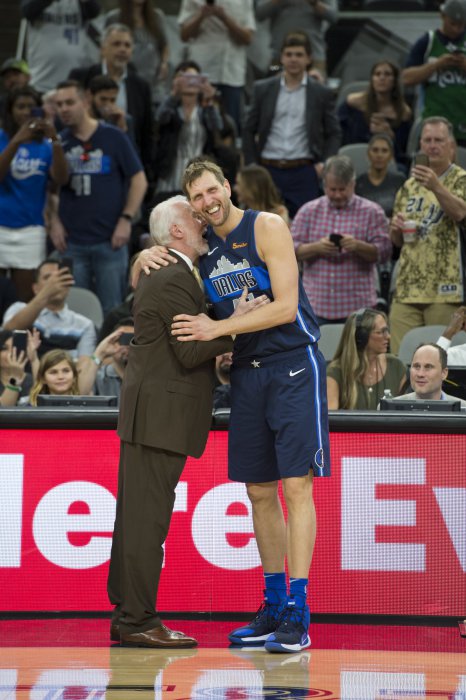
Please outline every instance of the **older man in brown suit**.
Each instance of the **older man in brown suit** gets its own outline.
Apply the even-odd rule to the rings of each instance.
[[[135,292],[134,305],[135,335],[130,347],[128,363],[122,388],[118,433],[121,439],[117,509],[108,582],[109,599],[115,607],[111,627],[111,639],[125,645],[165,648],[197,646],[196,640],[163,625],[156,611],[157,589],[163,561],[163,544],[167,535],[175,498],[175,490],[188,455],[199,458],[204,450],[211,422],[215,355],[232,350],[232,338],[223,337],[210,342],[179,343],[171,334],[171,322],[178,312],[194,315],[205,311],[204,295],[192,264],[209,248],[202,236],[206,225],[193,211],[184,197],[178,196],[159,204],[151,213],[150,228],[153,239],[171,250],[178,263],[156,270],[141,278]]]

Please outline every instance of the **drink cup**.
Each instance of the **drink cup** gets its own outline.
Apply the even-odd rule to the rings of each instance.
[[[404,243],[415,243],[417,236],[417,225],[416,221],[412,220],[406,220],[403,225],[403,237]]]

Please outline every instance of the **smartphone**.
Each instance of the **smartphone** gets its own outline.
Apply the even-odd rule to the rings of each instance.
[[[344,237],[340,234],[336,233],[331,233],[329,236],[329,240],[335,245],[339,248],[341,247],[341,239]]]
[[[425,153],[419,152],[415,155],[414,160],[414,165],[419,165],[424,166],[428,168],[430,163],[429,158]]]
[[[134,336],[135,335],[131,332],[126,332],[122,333],[118,340],[119,344],[122,345],[129,345]]]
[[[43,119],[46,115],[45,114],[45,110],[41,107],[32,107],[31,110],[31,116],[34,117]]]
[[[16,349],[17,358],[22,350],[25,354],[27,350],[28,335],[27,331],[23,330],[14,330],[12,336],[12,343],[14,348]]]
[[[186,84],[192,87],[200,87],[202,84],[204,80],[204,76],[200,74],[192,73],[184,73],[183,75],[184,81],[185,79]]]
[[[68,268],[68,269],[71,275],[73,271],[73,259],[68,257],[63,257],[59,262],[58,267],[59,265],[59,269],[61,269]]]

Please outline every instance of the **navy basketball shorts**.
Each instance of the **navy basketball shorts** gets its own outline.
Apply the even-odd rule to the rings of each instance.
[[[326,367],[324,357],[314,345],[308,347],[250,361],[234,361],[231,373],[231,412],[229,428],[228,469],[229,478],[234,481],[257,483],[273,481],[285,478],[305,476],[312,470],[315,476],[330,476],[330,463],[326,384]]]

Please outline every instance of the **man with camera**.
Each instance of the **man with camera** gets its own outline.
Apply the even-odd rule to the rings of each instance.
[[[377,204],[354,194],[355,182],[355,172],[351,160],[346,156],[334,156],[326,160],[323,170],[324,195],[307,203],[300,208],[292,224],[292,231],[297,259],[303,262],[303,278],[304,288],[321,325],[327,323],[343,323],[351,313],[362,307],[375,307],[377,300],[375,281],[375,265],[389,260],[392,250],[388,234],[388,225],[382,208]]]
[[[67,350],[75,358],[93,354],[96,342],[96,333],[92,321],[84,316],[69,309],[66,304],[66,299],[70,288],[75,282],[68,266],[64,266],[58,260],[49,258],[42,262],[37,270],[33,286],[34,298],[28,303],[16,302],[9,307],[5,313],[2,326],[6,330],[25,330],[34,328],[40,332],[41,342],[38,352],[41,355],[50,350],[58,348]]]
[[[466,216],[466,172],[451,162],[454,144],[453,127],[446,118],[438,116],[424,120],[421,131],[420,147],[424,158],[415,163],[410,176],[397,193],[390,229],[391,240],[396,246],[401,247],[399,272],[396,279],[396,288],[390,311],[391,351],[397,354],[402,338],[409,329],[432,324],[447,325],[452,314],[462,301],[464,282],[460,257],[465,252],[461,226]]]
[[[466,146],[466,122],[464,106],[466,99],[466,0],[446,0],[440,7],[442,23],[440,29],[432,30],[420,37],[412,47],[402,76],[405,86],[422,85],[422,114],[424,118],[441,114],[452,123],[454,136],[459,145]]]

